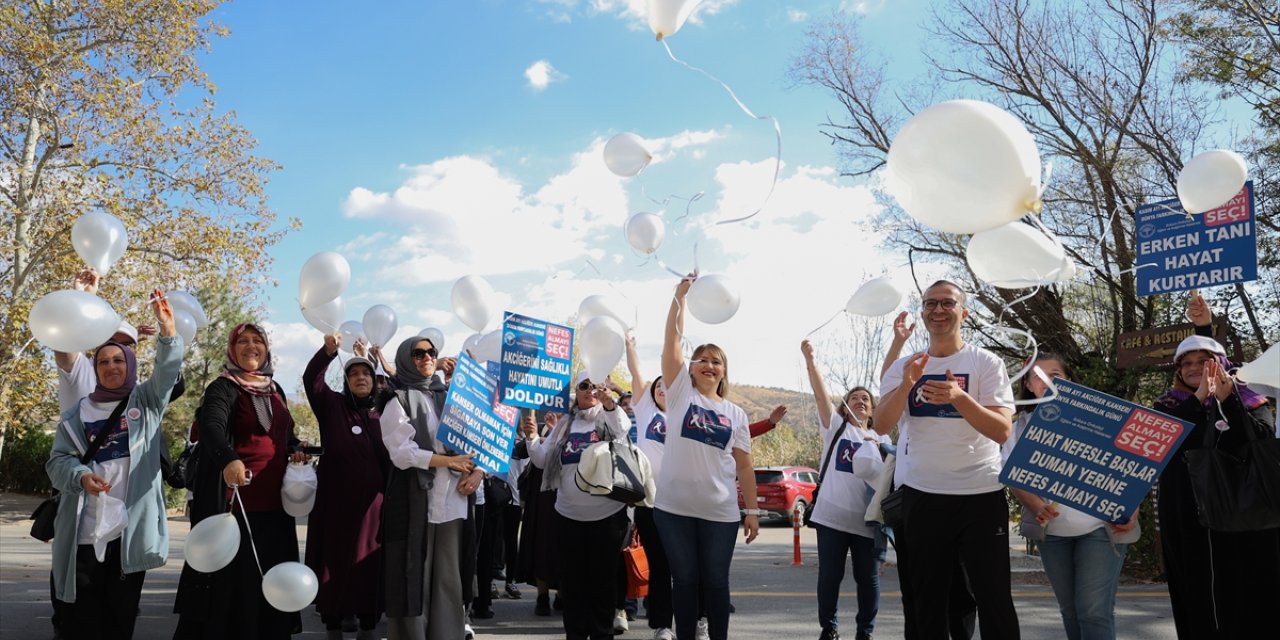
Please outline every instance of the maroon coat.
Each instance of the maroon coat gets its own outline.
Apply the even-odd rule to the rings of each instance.
[[[382,441],[378,411],[358,409],[346,394],[333,391],[325,381],[325,372],[333,359],[320,348],[303,373],[303,382],[310,405],[318,420],[324,454],[317,465],[318,488],[307,528],[306,564],[314,570],[320,582],[316,608],[323,614],[383,613],[384,605],[381,595],[382,549],[379,543],[380,519],[387,473],[390,465],[388,454]]]

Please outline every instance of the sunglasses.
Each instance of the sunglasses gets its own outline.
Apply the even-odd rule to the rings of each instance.
[[[954,299],[943,299],[939,300],[935,299],[927,299],[922,302],[925,310],[933,310],[939,307],[945,310],[953,310],[959,305],[959,301]]]
[[[414,349],[411,351],[411,355],[414,360],[421,360],[427,358],[436,359],[438,354],[437,350],[434,348],[429,348],[427,349]]]
[[[584,391],[592,389],[595,385],[589,381],[583,381],[577,385],[577,390]]]

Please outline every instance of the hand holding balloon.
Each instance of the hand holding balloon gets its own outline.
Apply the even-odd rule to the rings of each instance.
[[[153,290],[150,302],[153,313],[156,318],[159,325],[161,336],[175,336],[177,332],[173,310],[169,302],[161,290],[157,288]]]
[[[90,266],[86,266],[85,268],[78,272],[73,280],[73,288],[78,291],[81,291],[92,294],[97,294],[100,278],[96,269]]]
[[[337,354],[341,340],[340,336],[327,334],[324,338],[324,348],[326,355],[331,357]]]
[[[251,475],[246,468],[243,462],[239,460],[233,460],[226,465],[223,470],[223,479],[225,484],[229,487],[234,487],[246,485],[250,482]]]

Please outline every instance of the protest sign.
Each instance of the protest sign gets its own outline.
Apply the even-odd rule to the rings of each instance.
[[[1005,464],[1000,477],[1002,484],[1028,491],[1050,501],[1060,503],[1108,522],[1124,522],[1136,509],[1194,425],[1074,383],[1057,380],[1058,398],[1037,407]]]
[[[519,409],[498,403],[496,388],[496,381],[485,369],[463,352],[458,356],[436,438],[452,450],[474,454],[473,460],[480,469],[496,475],[506,475],[515,440]]]
[[[1224,206],[1196,215],[1187,215],[1176,198],[1141,206],[1135,211],[1137,240],[1136,275],[1139,295],[1145,296],[1257,280],[1257,250],[1252,182],[1247,182],[1244,188]]]
[[[570,405],[571,361],[574,329],[506,311],[504,318],[500,372],[498,379],[499,396],[506,405],[568,414]]]

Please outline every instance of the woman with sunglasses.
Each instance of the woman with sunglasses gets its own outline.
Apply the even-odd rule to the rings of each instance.
[[[457,640],[464,628],[463,574],[461,560],[470,497],[479,486],[483,476],[468,456],[454,453],[436,438],[448,388],[434,375],[438,367],[449,375],[455,362],[450,358],[440,358],[430,339],[413,337],[404,340],[396,350],[393,389],[380,398],[382,439],[393,466],[384,498],[382,512],[382,537],[385,572],[385,596],[388,636],[392,640]]]
[[[654,518],[671,567],[673,582],[673,606],[677,638],[695,638],[700,598],[707,617],[710,640],[727,640],[729,612],[729,569],[740,519],[747,544],[758,535],[760,510],[748,507],[744,521],[740,518],[735,481],[740,485],[745,504],[756,505],[757,498],[748,421],[744,410],[726,399],[728,374],[726,353],[713,343],[694,348],[692,360],[686,365],[681,347],[686,296],[697,275],[692,273],[678,284],[667,319],[661,366],[666,386],[668,415],[672,420],[658,481]]]
[[[544,470],[542,491],[557,490],[555,504],[557,537],[560,562],[559,595],[563,597],[565,635],[570,640],[601,640],[613,637],[616,605],[620,597],[616,573],[610,569],[616,565],[629,523],[624,503],[584,492],[575,484],[575,476],[583,451],[592,444],[604,440],[626,440],[629,421],[608,389],[593,382],[585,371],[578,374],[571,415],[557,421],[549,436],[540,440],[535,435],[528,445],[531,462]]]

